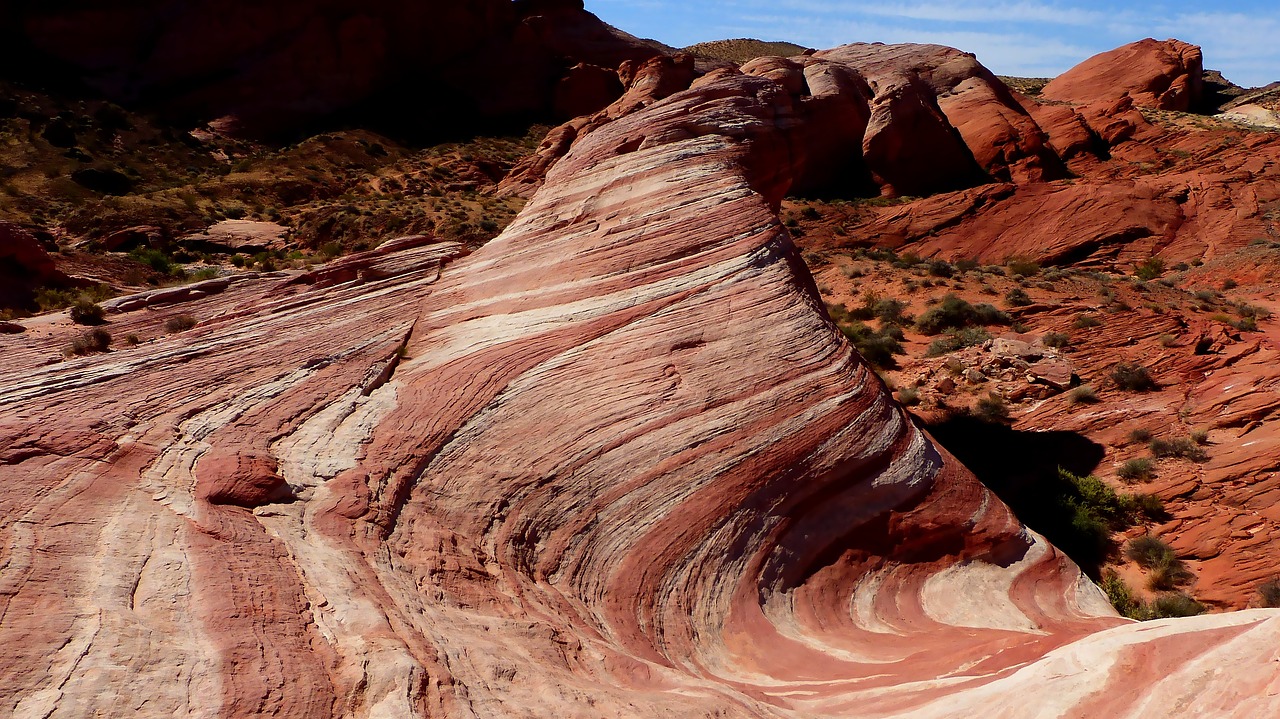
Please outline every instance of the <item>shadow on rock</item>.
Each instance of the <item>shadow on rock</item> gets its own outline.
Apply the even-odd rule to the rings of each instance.
[[[1079,484],[1071,479],[1088,475],[1104,458],[1104,448],[1078,433],[1062,431],[1018,431],[1004,425],[966,416],[956,416],[925,427],[942,445],[968,467],[983,483],[1000,497],[1028,527],[1042,534],[1096,579],[1106,558],[1114,549],[1109,530],[1088,515],[1088,497],[1082,497]]]

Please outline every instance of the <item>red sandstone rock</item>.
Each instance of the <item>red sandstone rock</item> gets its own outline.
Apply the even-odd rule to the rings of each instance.
[[[623,89],[616,70],[580,63],[569,70],[568,74],[560,80],[555,90],[554,111],[558,117],[569,118],[592,114],[606,107],[621,96]]]
[[[196,478],[195,497],[215,504],[232,505],[249,508],[259,506],[273,500],[279,501],[287,490],[285,479],[278,474],[276,459],[268,454],[251,451],[222,449],[210,451],[202,455],[195,468]]]
[[[1201,100],[1203,67],[1201,51],[1199,47],[1176,40],[1159,41],[1149,38],[1092,57],[1056,78],[1043,88],[1042,95],[1045,99],[1081,103],[1112,102],[1128,94],[1138,106],[1170,110],[1186,111],[1198,106]]]
[[[42,366],[74,328],[10,337],[0,355],[0,448],[5,480],[24,491],[0,492],[0,705],[10,714],[97,716],[444,716],[1019,717],[1029,705],[1053,715],[1266,716],[1278,710],[1274,661],[1280,616],[1268,610],[1138,625],[1119,619],[1074,565],[1029,531],[908,418],[828,318],[774,208],[798,169],[791,150],[798,117],[793,96],[772,80],[724,73],[585,133],[546,173],[545,183],[503,235],[439,273],[408,262],[366,282],[308,286],[284,278],[242,282],[182,307],[202,320],[196,332],[160,337],[165,310],[130,312],[113,318],[113,329],[147,338],[139,347]],[[278,476],[288,483],[295,501],[271,503]],[[203,503],[210,491],[256,508]]]
[[[64,287],[71,284],[71,280],[56,268],[55,262],[46,251],[42,244],[32,232],[14,223],[0,221],[0,307],[24,306],[30,304],[32,290],[41,286]]]
[[[796,58],[758,57],[740,68],[744,74],[770,79],[790,95],[804,130],[789,137],[797,158],[777,180],[802,193],[837,185],[852,193],[923,194],[970,186],[998,178],[1024,183],[1062,177],[1065,169],[1045,134],[1009,90],[971,55],[942,46],[853,44]],[[619,71],[628,90],[624,97],[594,118],[574,120],[553,133],[534,156],[518,166],[504,182],[503,192],[528,194],[549,167],[577,141],[597,127],[689,86],[694,74],[691,59],[657,58],[639,69],[628,62]],[[708,76],[708,81],[733,73],[723,68]]]

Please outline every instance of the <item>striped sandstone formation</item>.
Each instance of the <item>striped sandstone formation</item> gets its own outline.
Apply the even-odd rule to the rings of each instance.
[[[112,352],[51,362],[79,328],[45,317],[0,344],[0,712],[15,716],[527,717],[1268,716],[1280,708],[1280,614],[1260,610],[1138,625],[1119,618],[1073,564],[1031,532],[911,421],[827,318],[808,273],[774,212],[784,192],[812,169],[801,152],[813,108],[773,79],[722,71],[574,134],[517,221],[477,252],[411,238],[304,276],[265,276],[115,307]],[[837,107],[860,86],[837,51],[818,69],[833,79],[821,96]],[[869,128],[904,117],[941,128],[938,115],[873,113]],[[163,322],[185,312],[200,321],[193,330],[164,335]],[[892,101],[931,106],[912,81]]]

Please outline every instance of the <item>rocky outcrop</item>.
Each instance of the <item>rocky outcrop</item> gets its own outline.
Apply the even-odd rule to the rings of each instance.
[[[75,284],[69,277],[59,270],[44,246],[32,231],[14,223],[0,221],[0,307],[19,307],[32,306],[34,290],[41,287],[64,288]]]
[[[1080,103],[1111,102],[1128,94],[1138,106],[1165,110],[1188,111],[1200,106],[1203,93],[1203,62],[1200,48],[1178,40],[1159,41],[1149,38],[1092,57],[1051,81],[1042,90],[1041,97],[1050,100]]]
[[[995,180],[1030,182],[1063,177],[1066,168],[1034,118],[1003,84],[970,54],[935,45],[890,45],[858,43],[795,58],[757,57],[740,67],[743,74],[771,79],[792,97],[798,131],[787,136],[794,157],[786,167],[791,176],[778,178],[796,192],[836,192],[846,194],[926,194],[972,186]],[[535,156],[528,159],[504,181],[504,192],[528,193],[539,184],[542,174],[582,135],[689,85],[694,76],[691,60],[685,59],[686,73],[663,70],[660,84],[656,74],[632,76],[623,69],[622,80],[631,89],[621,100],[592,117],[581,117],[551,132]],[[655,72],[680,60],[658,59],[645,66]],[[734,73],[723,67],[707,76],[714,79]]]
[[[84,82],[116,102],[197,123],[219,119],[218,127],[250,134],[290,133],[338,118],[420,133],[537,115],[550,115],[565,69],[584,62],[615,69],[623,61],[642,61],[663,51],[606,25],[576,2],[405,2],[398,0],[290,2],[131,0],[58,4],[13,3],[0,34],[0,64],[17,74],[41,73],[43,81]]]
[[[796,98],[771,79],[720,73],[577,138],[515,222],[493,242],[443,268],[408,262],[358,282],[246,281],[183,308],[201,321],[183,335],[159,336],[166,309],[114,316],[111,331],[139,335],[139,346],[41,367],[75,329],[0,339],[0,462],[17,492],[0,493],[0,706],[18,716],[517,716],[750,717],[1025,716],[1029,704],[1042,713],[1261,716],[1280,708],[1273,683],[1280,614],[1260,611],[1138,626],[1119,619],[1074,565],[1029,531],[909,419],[831,323],[774,209],[796,174]],[[415,238],[402,252],[430,248]]]

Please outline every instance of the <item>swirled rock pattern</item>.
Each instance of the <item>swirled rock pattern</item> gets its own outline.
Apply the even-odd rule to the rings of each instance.
[[[1136,626],[1117,617],[1074,565],[1032,533],[911,422],[831,323],[773,208],[795,175],[790,139],[798,129],[794,96],[769,78],[719,74],[579,137],[514,223],[496,240],[465,258],[458,247],[415,240],[357,260],[351,273],[242,281],[206,297],[114,314],[109,330],[140,345],[47,364],[77,330],[51,317],[35,320],[0,351],[0,708],[14,716],[532,717],[1079,716],[1267,716],[1280,707],[1276,652],[1280,615],[1266,610]],[[162,335],[165,319],[189,312],[199,323],[182,334]]]

